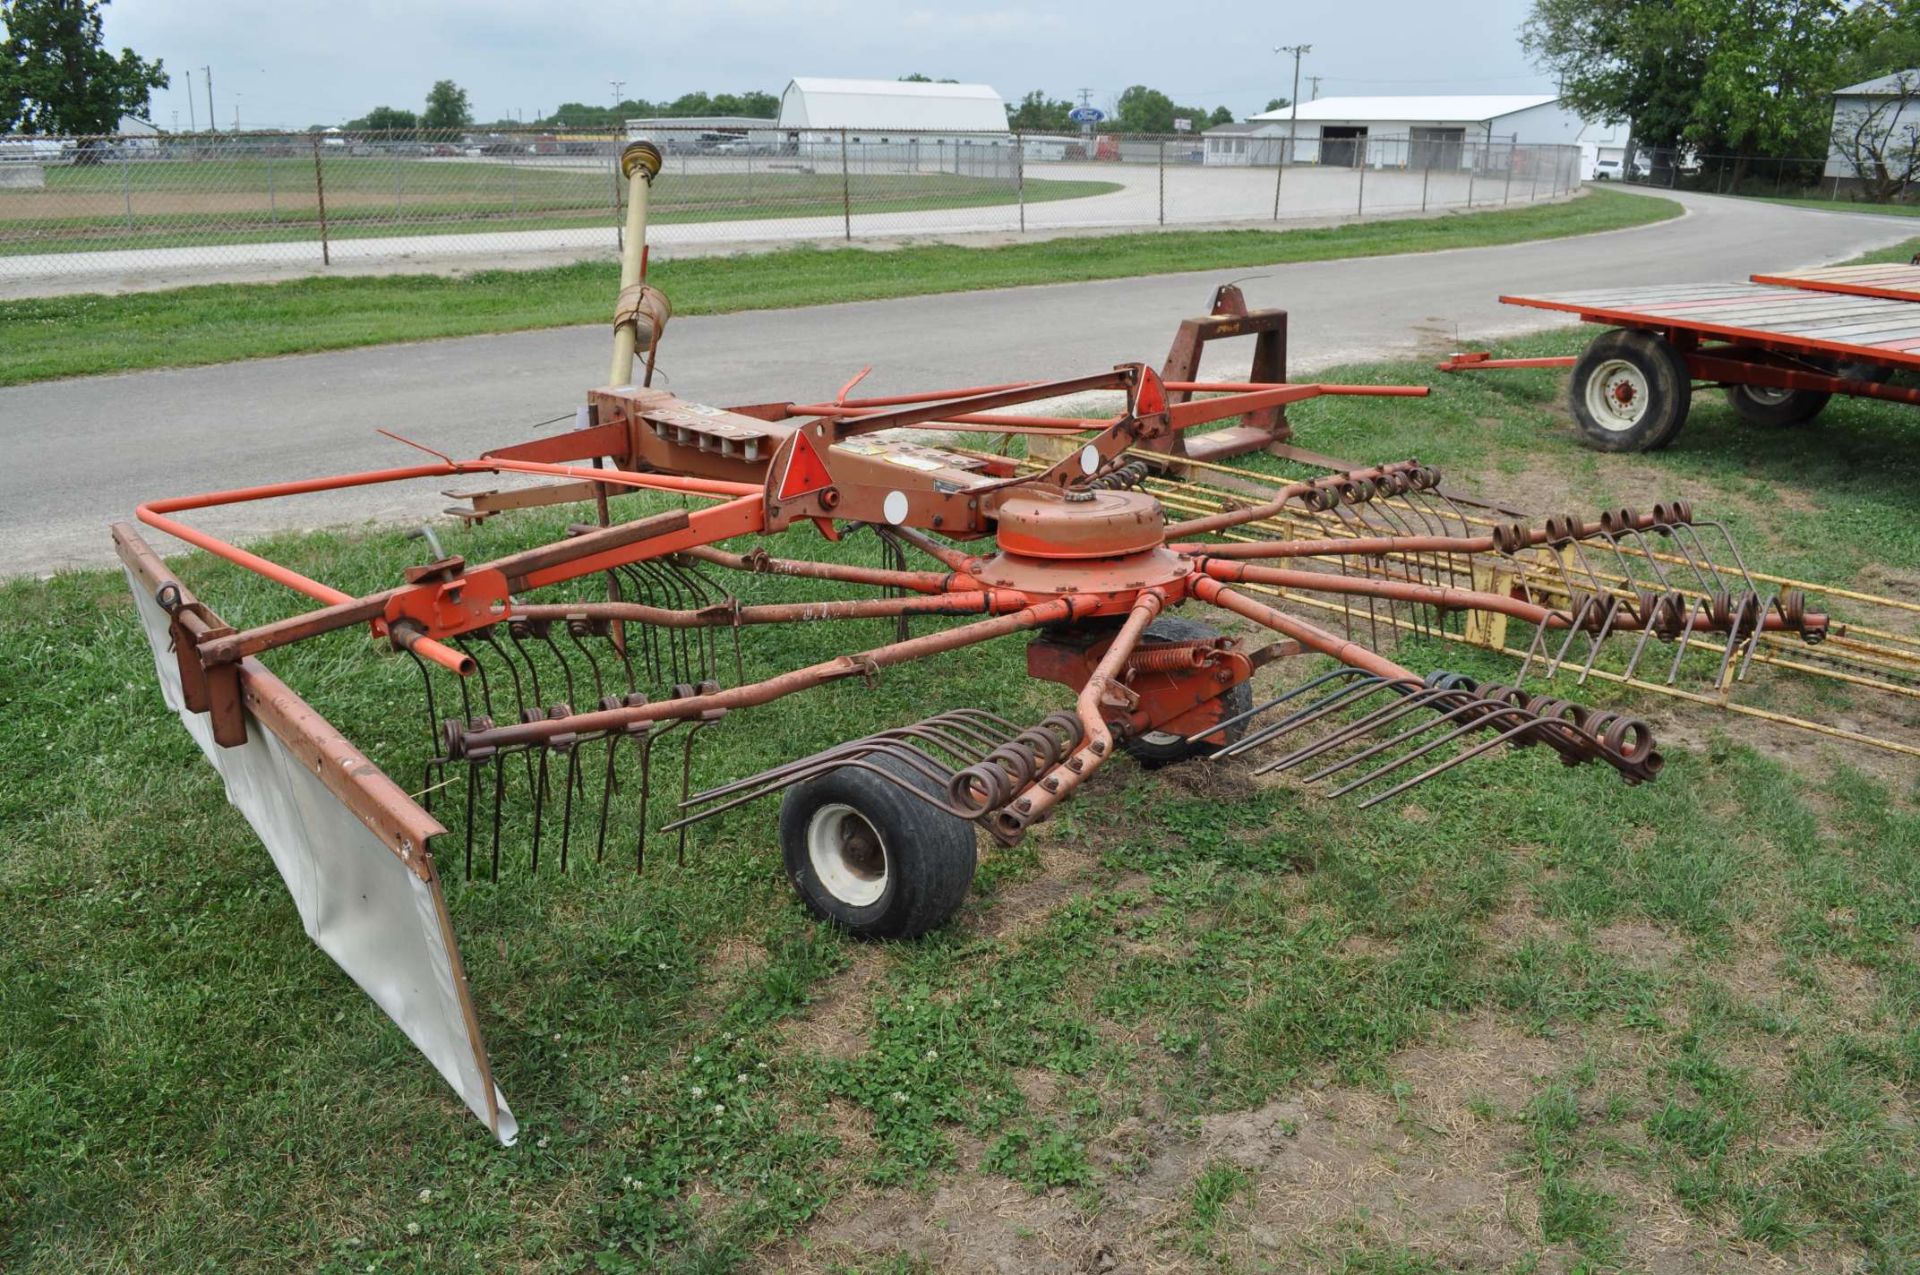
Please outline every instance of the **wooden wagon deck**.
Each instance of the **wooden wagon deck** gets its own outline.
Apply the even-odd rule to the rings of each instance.
[[[1844,359],[1920,369],[1920,290],[1903,300],[1890,295],[1862,294],[1857,286],[1841,290],[1811,277],[1835,271],[1804,271],[1792,276],[1768,276],[1793,282],[1703,284],[1609,289],[1541,297],[1501,296],[1502,303],[1572,313],[1591,323],[1665,330],[1789,353],[1833,355]],[[1895,288],[1908,279],[1920,286],[1920,269],[1909,267],[1869,267],[1904,272],[1875,278],[1892,279]]]
[[[1797,271],[1776,272],[1751,275],[1753,282],[1800,289],[1920,302],[1920,265],[1878,264],[1824,267]]]

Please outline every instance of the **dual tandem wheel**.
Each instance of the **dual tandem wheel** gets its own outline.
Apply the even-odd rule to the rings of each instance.
[[[801,899],[815,914],[863,938],[898,939],[918,937],[944,923],[963,903],[976,867],[976,826],[904,791],[900,786],[862,768],[840,767],[788,789],[779,813],[779,835],[786,874]],[[1225,744],[1189,743],[1178,734],[1151,732],[1124,740],[1123,748],[1150,769],[1209,754]],[[1176,617],[1162,617],[1145,629],[1141,645],[1209,640],[1221,635],[1209,625]],[[874,762],[931,795],[932,782],[898,761],[879,755]],[[1222,695],[1229,716],[1251,708],[1251,688],[1241,682]],[[1222,732],[1228,742],[1241,737],[1245,723],[1234,723]]]
[[[1601,451],[1620,452],[1657,450],[1669,444],[1685,424],[1691,406],[1692,378],[1683,355],[1655,332],[1637,329],[1612,329],[1595,338],[1575,362],[1568,387],[1573,419],[1588,443]],[[1730,383],[1723,389],[1730,405],[1743,420],[1756,425],[1782,427],[1803,424],[1816,418],[1832,397],[1829,392]],[[1870,382],[1886,379],[1887,371],[1871,364],[1830,364],[1824,369],[1843,379]]]

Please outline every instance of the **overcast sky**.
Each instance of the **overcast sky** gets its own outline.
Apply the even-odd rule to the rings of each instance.
[[[199,68],[210,65],[220,126],[267,127],[341,122],[382,104],[418,110],[432,81],[449,77],[468,90],[478,120],[549,112],[562,101],[612,101],[612,80],[623,80],[626,98],[671,99],[691,90],[780,92],[793,75],[893,78],[912,72],[990,84],[1011,102],[1032,88],[1071,99],[1084,87],[1103,108],[1130,83],[1166,90],[1181,105],[1228,106],[1241,117],[1290,92],[1291,62],[1274,45],[1310,43],[1302,75],[1321,75],[1320,95],[1548,91],[1553,85],[1529,65],[1514,36],[1529,0],[1488,0],[1462,7],[1417,0],[1355,0],[1349,3],[1182,3],[1176,0],[1112,0],[1074,5],[985,0],[890,4],[869,0],[599,0],[120,0],[104,10],[107,42],[164,60],[174,85],[153,95],[151,118],[162,127],[188,126],[187,71],[192,70],[195,120],[206,127],[206,87]]]

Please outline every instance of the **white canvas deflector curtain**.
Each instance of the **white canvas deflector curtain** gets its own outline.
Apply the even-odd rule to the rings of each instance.
[[[471,1009],[450,943],[452,931],[438,887],[415,874],[289,750],[284,742],[249,712],[247,744],[227,749],[214,742],[208,718],[186,709],[167,615],[130,572],[129,578],[168,707],[175,710],[225,782],[228,800],[242,813],[265,845],[292,896],[307,934],[381,1007],[505,1146],[514,1143],[518,1126],[501,1092],[491,1083],[482,1050],[469,1025]]]

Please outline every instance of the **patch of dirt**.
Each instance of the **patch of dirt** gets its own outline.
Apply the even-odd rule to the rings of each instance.
[[[1633,919],[1593,930],[1591,944],[1598,950],[1616,958],[1629,967],[1647,969],[1668,965],[1685,953],[1687,944],[1683,938],[1649,921]]]
[[[764,1270],[823,1272],[839,1265],[901,1254],[927,1263],[940,1271],[1013,1275],[1063,1275],[1114,1270],[1112,1243],[1102,1238],[1096,1223],[1085,1217],[1063,1194],[1034,1195],[1006,1179],[962,1176],[925,1194],[903,1190],[856,1189],[837,1201],[814,1227],[804,1247],[792,1243],[763,1258]]]
[[[1094,852],[1052,836],[1036,838],[1036,851],[1041,866],[1038,873],[996,891],[988,906],[971,910],[972,929],[982,937],[1002,937],[1036,926],[1062,904],[1091,888],[1099,857]]]
[[[881,948],[871,946],[856,948],[851,966],[828,980],[823,991],[803,1013],[787,1020],[778,1028],[785,1047],[795,1052],[811,1053],[842,1060],[856,1058],[868,1048],[865,1015],[885,959]]]

